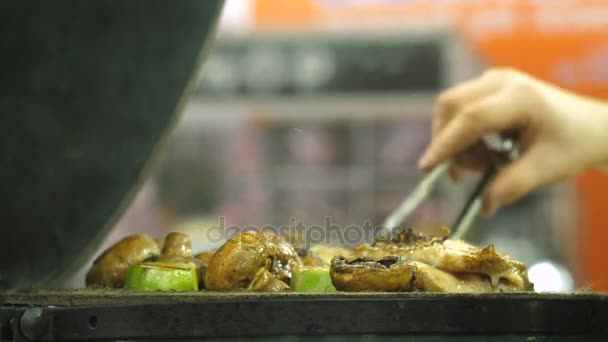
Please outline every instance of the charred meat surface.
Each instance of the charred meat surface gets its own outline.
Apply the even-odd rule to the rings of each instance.
[[[413,288],[413,284],[417,276],[417,265],[411,260],[406,260],[397,256],[388,256],[378,260],[374,260],[370,258],[358,258],[351,260],[338,256],[331,261],[330,274],[333,284],[338,291],[361,291],[382,292],[411,291]]]
[[[301,261],[294,248],[278,236],[268,232],[247,231],[235,235],[224,244],[211,258],[208,265],[205,283],[207,289],[218,290],[248,289],[252,287],[252,282],[261,274],[265,277],[269,275],[262,271],[266,269],[273,278],[283,282],[287,286],[292,268],[301,266]],[[268,290],[270,287],[260,286],[260,290]],[[272,289],[278,288],[275,283]]]
[[[96,259],[86,276],[86,286],[123,287],[126,274],[129,265],[135,264],[158,257],[161,253],[155,240],[146,235],[133,235],[124,238],[109,248]]]
[[[519,262],[507,255],[497,252],[494,246],[490,245],[484,248],[480,248],[460,240],[450,240],[442,238],[418,238],[387,242],[379,242],[372,245],[366,244],[355,247],[356,256],[378,259],[388,255],[396,255],[405,258],[410,258],[416,261],[450,273],[483,275],[490,279],[492,286],[497,287],[502,280],[514,285],[521,291],[532,291],[533,287],[528,278],[525,264]]]
[[[417,277],[414,284],[414,289],[417,291],[427,292],[458,293],[477,293],[500,292],[514,292],[521,291],[521,287],[511,283],[503,278],[495,287],[487,276],[481,274],[469,273],[452,273],[433,267],[421,262],[415,262],[418,268]]]

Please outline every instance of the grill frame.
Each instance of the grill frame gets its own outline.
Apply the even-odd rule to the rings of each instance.
[[[0,293],[0,324],[1,340],[38,340],[45,341],[172,338],[301,336],[336,335],[466,335],[476,336],[501,335],[560,335],[598,337],[608,336],[608,296],[594,293],[574,294],[447,294],[401,293],[276,294],[199,292],[195,293],[140,293],[123,290],[81,290],[77,291],[24,292]]]

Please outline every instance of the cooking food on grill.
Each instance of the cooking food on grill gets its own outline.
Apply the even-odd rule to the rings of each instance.
[[[151,259],[160,255],[160,250],[155,240],[146,235],[133,235],[124,238],[105,251],[94,261],[93,265],[86,276],[86,286],[93,286],[116,287],[123,287],[127,270],[130,265],[139,263]]]
[[[421,262],[417,262],[417,275],[414,284],[415,291],[430,292],[472,293],[495,292],[518,292],[526,290],[523,287],[515,285],[506,280],[501,279],[497,286],[492,285],[487,276],[473,273],[456,273],[448,272]]]
[[[362,291],[383,292],[410,291],[414,289],[414,285],[417,275],[417,264],[410,259],[404,259],[398,256],[388,256],[376,261],[366,257],[358,258],[349,261],[343,257],[338,256],[332,259],[330,273],[333,284],[339,291]]]
[[[172,232],[165,237],[161,255],[154,261],[177,264],[189,264],[195,267],[200,288],[204,286],[203,282],[204,274],[206,270],[207,264],[197,258],[193,258],[191,238],[185,234],[176,232]]]
[[[197,268],[193,263],[187,262],[176,263],[174,262],[145,262],[140,264],[130,265],[126,275],[125,288],[133,289],[143,291],[197,291],[199,288],[199,282],[197,272]]]
[[[193,268],[197,274],[197,279],[202,283],[206,266],[203,262],[193,257],[191,249],[191,238],[183,233],[169,233],[162,241],[162,252],[160,252],[158,242],[146,235],[134,235],[123,239],[108,249],[95,261],[86,278],[86,286],[92,286],[96,285],[101,286],[119,288],[125,286],[125,277],[130,266],[152,261],[165,263],[165,266],[174,265],[167,270],[158,270],[159,264],[152,267],[144,267],[139,274],[168,274],[171,269]]]
[[[186,234],[176,233],[168,234],[162,241],[162,253],[156,241],[145,235],[135,235],[123,239],[103,253],[94,263],[87,276],[87,285],[99,285],[109,287],[125,287],[125,276],[129,268],[126,287],[144,290],[159,290],[190,291],[198,288],[217,291],[234,290],[269,292],[291,291],[304,292],[364,291],[437,292],[508,292],[533,291],[533,287],[528,278],[525,265],[505,254],[497,252],[492,244],[482,249],[460,240],[449,240],[449,230],[442,236],[427,236],[404,229],[392,241],[380,240],[370,244],[363,244],[351,249],[341,247],[317,245],[305,250],[301,248],[298,254],[293,246],[280,236],[271,232],[255,231],[246,231],[235,235],[216,251],[208,251],[192,256],[191,239]],[[191,285],[198,280],[198,286]]]
[[[467,274],[484,275],[494,288],[498,289],[501,282],[509,284],[511,288],[523,291],[533,290],[533,286],[528,279],[525,265],[504,254],[496,252],[494,246],[490,245],[482,249],[459,240],[449,240],[446,236],[442,238],[435,237],[427,238],[416,235],[409,230],[398,239],[390,242],[378,242],[372,245],[366,244],[355,247],[355,252],[357,256],[378,259],[388,255],[394,255],[412,259],[419,263],[425,264],[446,272],[460,275]],[[424,287],[419,290],[426,290]]]
[[[230,290],[241,289],[264,290],[288,290],[292,270],[302,265],[301,261],[294,248],[279,236],[269,232],[246,231],[235,235],[224,244],[213,256],[209,262],[205,279],[205,288],[213,290]],[[284,286],[276,281],[282,282]]]

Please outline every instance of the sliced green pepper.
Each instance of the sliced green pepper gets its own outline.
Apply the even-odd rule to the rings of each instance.
[[[144,291],[198,291],[198,283],[196,267],[192,264],[186,263],[150,262],[143,263],[129,266],[126,276],[125,283],[126,288]]]
[[[328,268],[316,267],[318,268],[302,268],[293,271],[291,282],[291,288],[296,292],[321,293],[328,293],[337,292],[331,281],[330,273]]]

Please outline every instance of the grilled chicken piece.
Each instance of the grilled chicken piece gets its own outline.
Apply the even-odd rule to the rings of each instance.
[[[86,286],[100,286],[118,288],[123,287],[127,270],[130,265],[140,263],[154,258],[160,256],[160,250],[155,240],[148,236],[143,234],[129,236],[124,238],[103,252],[94,262],[86,277]]]
[[[273,277],[287,285],[293,268],[301,266],[301,261],[294,248],[277,235],[267,232],[246,231],[238,234],[229,239],[213,256],[209,262],[205,282],[206,288],[214,290],[222,290],[245,289],[252,287],[252,283],[260,273],[265,274],[260,269],[268,270]],[[275,285],[269,287],[263,286],[257,287],[267,290],[273,290],[279,288]]]
[[[521,286],[516,285],[505,279],[501,279],[497,286],[493,286],[487,276],[481,274],[467,273],[453,273],[444,271],[421,262],[416,262],[418,271],[414,286],[415,290],[426,292],[461,293],[477,293],[500,292],[514,292],[521,291]]]
[[[507,280],[523,291],[533,290],[533,286],[528,279],[525,265],[504,254],[497,253],[493,245],[481,249],[460,240],[430,241],[407,243],[387,243],[383,242],[372,245],[360,245],[355,248],[355,253],[359,256],[377,259],[387,255],[396,255],[406,258],[410,258],[445,271],[453,273],[470,273],[486,275],[490,279],[493,286],[498,286],[501,279]]]
[[[397,256],[389,256],[376,261],[369,258],[357,258],[349,261],[343,257],[337,256],[331,261],[330,274],[334,286],[337,290],[344,291],[351,291],[355,292],[359,291],[382,292],[409,291],[413,290],[413,284],[417,274],[417,268],[415,263],[411,260],[405,260]]]

